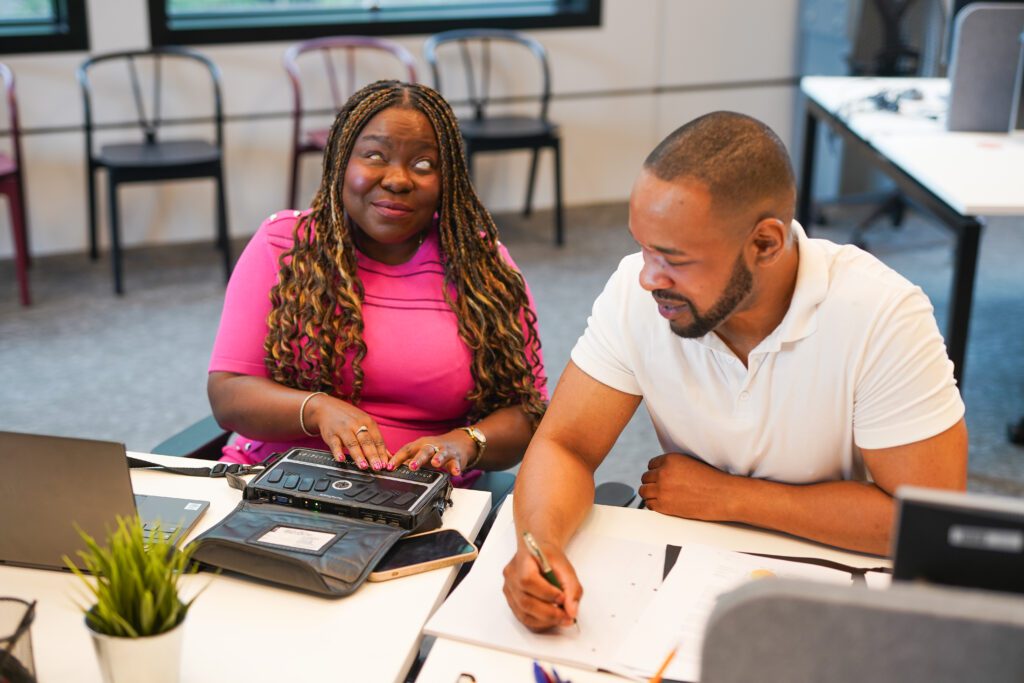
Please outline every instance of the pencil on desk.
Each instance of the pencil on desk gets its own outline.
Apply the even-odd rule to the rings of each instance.
[[[661,683],[664,674],[677,652],[679,646],[678,644],[672,648],[659,668],[653,676],[649,679],[649,683]]]

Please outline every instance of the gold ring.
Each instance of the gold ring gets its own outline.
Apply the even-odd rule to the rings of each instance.
[[[355,432],[356,436],[357,435],[361,433],[369,431],[369,429],[367,426],[363,425],[358,428]]]
[[[435,455],[440,452],[440,448],[436,445],[432,444],[427,444],[433,449],[433,454],[432,452],[431,456]]]

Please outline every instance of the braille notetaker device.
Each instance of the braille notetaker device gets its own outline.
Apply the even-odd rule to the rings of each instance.
[[[448,476],[444,472],[427,469],[414,471],[402,466],[392,471],[362,470],[349,461],[336,462],[330,452],[305,448],[294,448],[277,457],[269,467],[247,485],[244,494],[246,499],[305,509],[375,522],[415,531],[439,517],[450,504],[451,486]]]

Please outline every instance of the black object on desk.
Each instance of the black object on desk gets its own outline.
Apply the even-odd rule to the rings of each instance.
[[[337,462],[328,451],[294,447],[276,459],[245,488],[245,499],[317,511],[376,522],[415,532],[429,530],[440,526],[442,513],[450,504],[451,484],[447,475],[439,470],[425,469],[413,471],[403,465],[392,471],[362,470],[349,461]]]
[[[820,566],[850,573],[852,580],[856,583],[866,583],[865,576],[867,572],[891,573],[887,567],[877,567],[867,568],[857,567],[822,558],[770,554],[740,551],[744,554],[754,556]],[[663,579],[667,576],[678,560],[682,547],[677,545],[667,544],[663,572]]]
[[[955,586],[1024,593],[1024,502],[1008,497],[901,486],[897,491],[897,517],[895,534],[893,575],[896,580],[917,580]]]

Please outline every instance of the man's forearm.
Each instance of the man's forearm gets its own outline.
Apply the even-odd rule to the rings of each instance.
[[[861,451],[875,484],[841,481],[802,485],[781,484],[762,480],[745,480],[739,477],[728,477],[726,483],[729,493],[726,505],[734,506],[733,519],[790,533],[841,547],[883,555],[889,553],[895,505],[890,493],[905,484],[964,491],[967,479],[967,432],[964,420],[960,420],[942,433],[913,443],[882,449]]]
[[[534,438],[518,474],[514,496],[514,514],[518,533],[529,530],[540,543],[552,543],[563,549],[581,524],[593,503],[594,491],[593,472],[585,462],[565,448],[550,440]]]
[[[764,480],[731,476],[729,490],[723,498],[724,512],[722,521],[735,521],[784,532],[847,549],[881,555],[889,554],[894,504],[891,496],[873,484],[848,481],[841,481],[802,485],[783,484]]]

